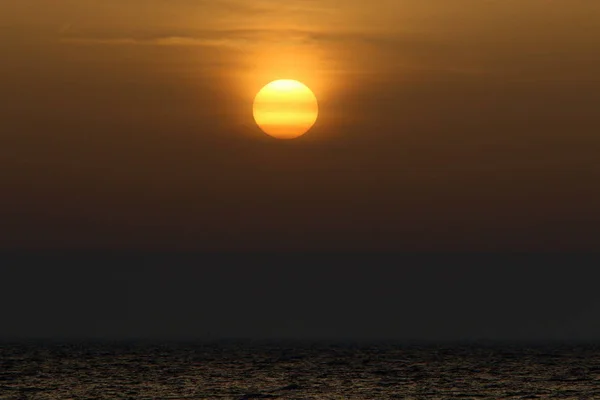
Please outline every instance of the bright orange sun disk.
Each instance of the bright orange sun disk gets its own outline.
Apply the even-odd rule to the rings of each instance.
[[[255,97],[253,108],[254,119],[258,126],[267,134],[278,139],[292,139],[302,136],[312,128],[318,118],[318,102],[313,92],[305,85],[295,80],[284,79],[271,82],[262,88]]]

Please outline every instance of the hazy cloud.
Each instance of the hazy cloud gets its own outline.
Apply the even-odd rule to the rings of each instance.
[[[229,46],[250,45],[263,42],[300,44],[305,44],[329,42],[331,43],[340,42],[369,43],[381,45],[386,44],[401,44],[408,41],[399,38],[373,34],[369,35],[355,33],[335,32],[326,32],[314,30],[284,29],[236,29],[232,30],[218,30],[195,32],[180,31],[149,35],[143,33],[131,35],[86,35],[78,34],[64,35],[60,38],[63,43],[86,44],[123,45],[123,44],[134,45],[212,46]]]

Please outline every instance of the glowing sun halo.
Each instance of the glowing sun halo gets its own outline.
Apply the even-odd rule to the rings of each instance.
[[[318,102],[313,92],[305,85],[298,81],[285,79],[273,81],[265,86],[259,91],[254,100],[253,111],[255,122],[266,134],[279,139],[293,139],[303,135],[315,125],[318,115]]]

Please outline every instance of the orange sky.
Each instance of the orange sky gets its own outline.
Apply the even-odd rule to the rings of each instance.
[[[265,1],[226,0],[5,0],[0,3],[0,181],[0,217],[5,222],[0,237],[4,247],[246,249],[288,249],[512,250],[593,249],[600,247],[600,77],[600,2],[593,0],[381,0]],[[312,88],[320,100],[320,118],[313,130],[293,143],[275,143],[253,126],[251,99],[265,83],[278,78],[299,79]]]

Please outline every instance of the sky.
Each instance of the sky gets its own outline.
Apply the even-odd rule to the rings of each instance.
[[[600,52],[600,3],[596,0],[321,0],[0,0],[0,248],[4,250],[59,249],[194,251],[362,250],[435,251],[595,251],[600,246]],[[307,135],[292,141],[278,141],[262,133],[252,120],[252,100],[262,85],[279,78],[299,79],[312,89],[320,102],[319,120]]]
[[[441,341],[547,341],[598,340],[600,336],[598,313],[600,306],[598,257],[564,255],[464,254],[460,255],[408,254],[291,254],[285,253],[188,255],[125,253],[70,253],[2,255],[0,273],[0,340],[23,339],[143,339],[166,340],[271,339]]]
[[[199,338],[252,337],[446,339],[583,339],[600,337],[597,261],[573,255],[600,249],[600,3],[596,0],[251,0],[0,0],[0,337]],[[312,88],[319,102],[319,119],[311,131],[294,141],[279,141],[262,133],[252,119],[252,102],[259,89],[274,79],[298,79]]]

